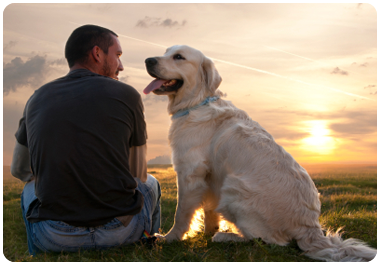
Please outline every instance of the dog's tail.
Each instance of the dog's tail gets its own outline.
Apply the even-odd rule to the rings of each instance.
[[[370,261],[374,259],[377,253],[377,250],[370,247],[360,240],[354,239],[350,239],[342,240],[340,233],[340,228],[335,234],[330,231],[327,231],[325,236],[320,228],[309,228],[306,233],[303,233],[302,237],[297,239],[298,246],[304,251],[306,256],[316,259],[328,261],[342,261],[353,262]]]

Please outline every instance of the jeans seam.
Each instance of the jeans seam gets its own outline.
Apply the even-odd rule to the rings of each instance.
[[[43,231],[37,226],[39,225],[34,225],[35,228],[39,230],[41,236],[50,244],[54,246],[63,249],[61,248],[66,248],[63,250],[69,251],[71,251],[67,249],[73,249],[78,250],[82,248],[91,248],[94,246],[71,246],[59,244],[54,241],[53,241],[43,233]],[[38,248],[39,246],[41,246],[45,249],[47,248],[40,242],[36,236],[34,236],[35,242],[38,242],[39,244]],[[45,251],[43,252],[49,252],[49,250]],[[34,232],[33,235],[35,235]]]
[[[126,244],[126,242],[128,242],[135,234],[138,226],[140,222],[140,216],[138,216],[138,220],[137,222],[132,229],[132,230],[129,235],[121,244],[122,245]]]

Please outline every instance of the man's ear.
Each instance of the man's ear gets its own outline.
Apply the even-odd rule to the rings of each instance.
[[[215,67],[214,64],[210,58],[204,57],[204,59],[202,65],[203,74],[204,78],[204,82],[207,88],[211,90],[213,92],[218,88],[222,80],[222,79]]]
[[[96,62],[101,62],[102,60],[102,52],[103,52],[101,48],[98,46],[94,46],[91,51],[90,53],[93,58],[95,61]]]

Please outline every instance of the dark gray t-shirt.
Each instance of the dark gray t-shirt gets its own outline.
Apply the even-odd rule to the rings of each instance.
[[[62,221],[75,226],[95,226],[102,225],[119,216],[133,215],[141,211],[143,203],[143,195],[136,190],[137,184],[129,169],[129,147],[145,145],[147,136],[141,96],[134,88],[111,78],[99,75],[85,69],[79,69],[71,72],[66,76],[53,81],[36,90],[27,103],[16,136],[17,142],[28,147],[31,159],[31,167],[36,180],[35,186],[37,199],[31,204],[27,213],[27,219],[31,222],[37,222],[43,220],[53,220]]]

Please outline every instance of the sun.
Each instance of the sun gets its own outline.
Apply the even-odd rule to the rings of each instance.
[[[323,120],[314,120],[305,122],[305,129],[311,136],[302,139],[302,148],[307,150],[308,152],[317,153],[322,155],[326,155],[331,153],[335,149],[336,143],[334,139],[331,135],[331,131],[327,127],[327,122]]]

